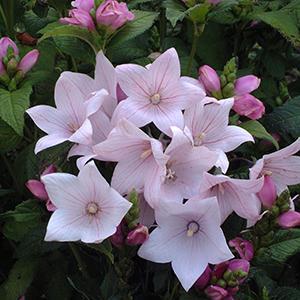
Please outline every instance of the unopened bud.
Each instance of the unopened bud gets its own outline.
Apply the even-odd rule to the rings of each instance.
[[[130,231],[126,238],[126,243],[129,245],[140,245],[144,243],[148,238],[149,236],[149,232],[147,227],[143,225],[139,224],[134,230]]]

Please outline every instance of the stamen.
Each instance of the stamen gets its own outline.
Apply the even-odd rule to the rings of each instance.
[[[87,204],[86,209],[87,214],[92,215],[96,215],[98,213],[99,209],[99,208],[98,204],[94,202],[91,202]]]
[[[263,170],[262,172],[262,176],[266,176],[264,175],[271,176],[272,175],[272,171],[267,170]]]
[[[165,179],[166,182],[174,182],[177,178],[175,171],[168,167],[167,167]]]
[[[151,149],[147,149],[149,150],[146,150],[142,153],[140,157],[141,159],[145,159],[151,155],[152,154],[152,150]]]
[[[160,94],[156,93],[157,94],[152,95],[150,98],[151,103],[155,105],[159,104],[161,100],[161,98]]]
[[[187,226],[187,236],[190,237],[191,237],[198,232],[200,228],[199,224],[195,221],[191,221]]]

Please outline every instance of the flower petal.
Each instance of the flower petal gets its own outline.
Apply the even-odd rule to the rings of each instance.
[[[69,138],[69,134],[49,134],[51,135],[47,135],[39,139],[37,143],[36,144],[34,152],[36,154],[45,149],[55,146],[68,140]]]

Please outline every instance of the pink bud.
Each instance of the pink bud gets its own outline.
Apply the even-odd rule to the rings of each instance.
[[[148,228],[145,226],[140,224],[133,230],[129,232],[126,238],[126,243],[129,245],[140,245],[142,244],[148,239],[149,235]]]
[[[245,94],[245,95],[235,97],[234,102],[233,110],[238,114],[242,116],[245,116],[253,120],[260,119],[265,112],[265,108],[263,103],[259,100],[253,96],[249,94]]]
[[[236,278],[240,284],[245,280],[248,274],[250,269],[250,262],[244,259],[232,259],[229,264],[228,269],[236,274]]]
[[[86,28],[91,31],[95,30],[95,25],[92,16],[86,11],[82,9],[73,9],[69,11],[69,17],[65,18],[61,18],[60,21],[62,24],[66,24],[75,25],[85,28]]]
[[[71,4],[74,7],[85,11],[89,13],[90,12],[93,7],[94,9],[94,0],[74,0],[76,1],[72,1]]]
[[[33,195],[39,199],[46,201],[48,200],[48,195],[46,191],[43,183],[37,180],[28,180],[25,185],[30,191]]]
[[[227,290],[219,286],[213,285],[209,285],[205,290],[205,294],[209,297],[209,299],[214,300],[218,300],[229,299],[226,297],[230,295],[229,294]]]
[[[265,175],[264,178],[264,183],[262,188],[257,194],[262,203],[264,207],[269,208],[271,208],[275,202],[277,197],[276,187],[271,177],[272,176]]]
[[[233,259],[229,262],[228,269],[233,272],[238,271],[242,271],[246,273],[249,273],[250,267],[250,262],[244,259]]]
[[[280,215],[277,220],[280,227],[288,229],[287,228],[299,227],[300,225],[300,213],[292,210],[290,210]]]
[[[254,255],[254,249],[252,243],[248,241],[238,237],[237,238],[230,240],[229,243],[230,246],[235,248],[235,249],[238,253],[242,259],[244,259],[248,261],[251,261]]]
[[[17,46],[11,39],[7,37],[4,37],[0,39],[0,59],[1,59],[7,55],[7,51],[9,46],[13,48],[14,52],[14,53],[16,56],[19,55],[19,51]]]
[[[33,50],[29,52],[23,57],[18,66],[18,69],[22,71],[25,74],[30,71],[37,62],[37,61],[39,57],[39,51],[36,49]]]
[[[122,2],[122,4],[115,0],[106,0],[101,4],[97,10],[96,15],[97,23],[103,25],[107,26],[115,30],[122,26],[128,21],[132,21],[134,18],[134,14],[128,10],[126,3]]]
[[[202,290],[203,289],[207,286],[210,281],[211,277],[211,273],[212,273],[211,269],[208,264],[205,270],[200,277],[196,281],[194,286],[198,289]]]
[[[221,87],[221,85],[219,77],[217,73],[214,69],[207,65],[205,65],[199,68],[199,79],[204,86],[207,92],[210,93],[220,91]]]
[[[50,165],[46,168],[44,170],[41,175],[42,176],[54,173],[58,172],[57,171],[57,169],[55,165],[52,164]]]
[[[116,232],[109,238],[111,243],[116,247],[120,248],[121,247],[125,244],[125,240],[124,227],[124,221],[122,221],[118,226]]]
[[[117,98],[118,102],[122,102],[121,101],[126,99],[128,97],[121,88],[119,84],[117,84],[117,89],[116,87],[117,91]]]
[[[223,276],[223,275],[227,269],[229,264],[229,261],[225,261],[225,262],[215,265],[215,266],[212,272],[212,276],[217,278],[218,279],[222,278]]]
[[[235,82],[235,95],[238,96],[239,96],[250,93],[258,88],[260,84],[261,80],[257,77],[253,75],[248,75],[238,78]]]
[[[46,203],[46,207],[49,212],[52,212],[56,210],[57,209],[55,205],[52,203],[50,199],[48,199]]]

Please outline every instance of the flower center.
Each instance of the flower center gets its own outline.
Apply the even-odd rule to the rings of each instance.
[[[187,228],[187,235],[188,237],[192,237],[193,235],[199,231],[200,227],[200,225],[195,221],[190,221],[192,222],[188,223]]]
[[[264,169],[261,173],[262,176],[266,176],[264,175],[271,176],[272,175],[272,171],[265,170]]]
[[[160,94],[156,93],[157,94],[152,95],[150,98],[151,103],[155,105],[159,104],[161,100],[161,98]]]
[[[202,143],[206,135],[205,133],[200,133],[194,137],[194,145],[196,146],[200,146]]]
[[[165,178],[165,182],[167,183],[174,182],[177,178],[175,171],[173,170],[169,167],[167,167]]]
[[[95,215],[99,212],[99,208],[98,204],[94,202],[91,202],[87,204],[86,209],[87,214],[94,216]]]

